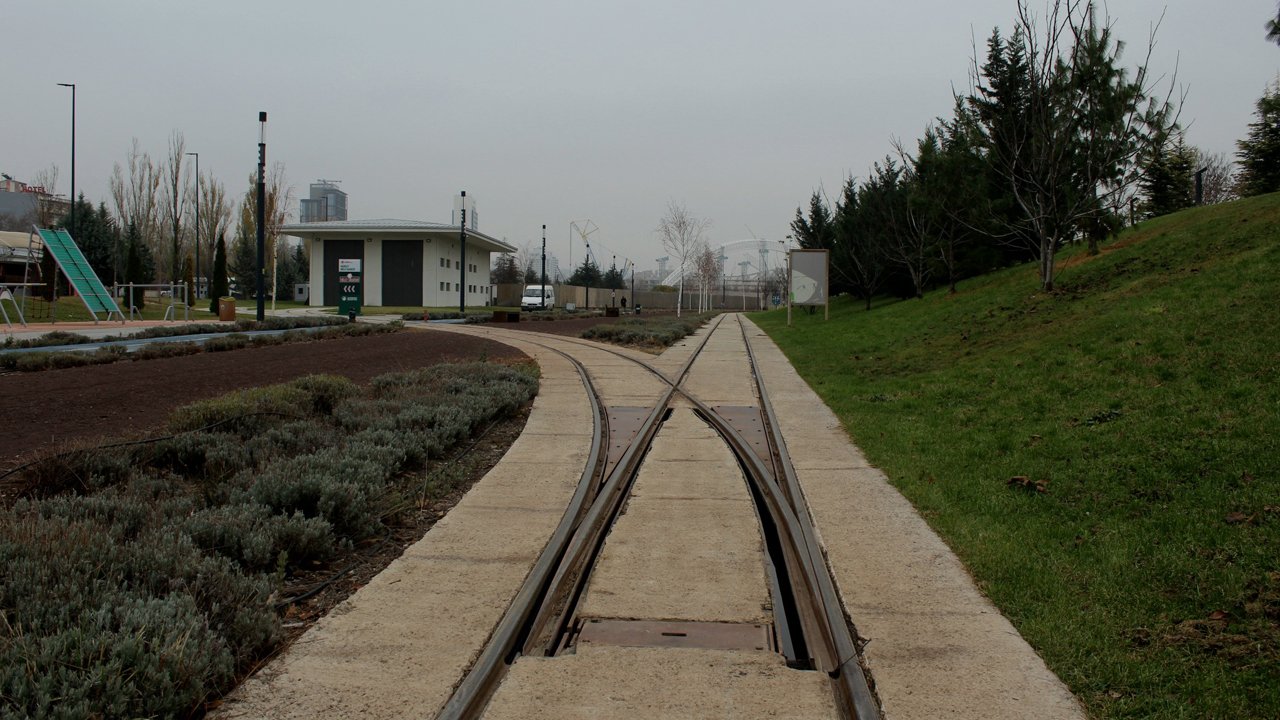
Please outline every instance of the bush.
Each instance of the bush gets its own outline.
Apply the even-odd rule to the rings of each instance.
[[[234,433],[244,437],[259,433],[269,426],[281,423],[285,419],[300,419],[312,403],[311,397],[305,390],[289,385],[276,385],[263,388],[254,388],[191,404],[178,409],[169,417],[169,427],[174,432],[183,432],[204,428],[215,429],[219,432]]]
[[[336,536],[343,538],[361,539],[374,533],[377,519],[372,497],[382,488],[387,477],[384,470],[375,461],[350,457],[341,451],[330,451],[310,456],[303,456],[273,464],[262,471],[250,489],[252,500],[270,508],[273,513],[287,515],[300,514],[306,518],[321,518],[331,525]]]
[[[412,474],[481,425],[527,402],[538,388],[534,371],[477,363],[378,376],[366,389],[340,377],[318,375],[187,405],[170,415],[171,438],[115,448],[83,449],[44,459],[23,472],[56,498],[22,500],[0,514],[0,717],[111,717],[189,716],[270,650],[280,634],[274,599],[281,577],[301,564],[327,560],[340,548],[384,530],[384,518],[408,492],[443,493],[454,491],[464,475],[453,465],[434,471],[424,484]]]
[[[155,343],[143,346],[129,355],[132,360],[147,360],[196,354],[202,351],[201,345],[191,342],[169,342],[165,343]]]
[[[107,529],[92,521],[12,512],[0,518],[0,567],[5,567],[5,582],[0,585],[0,603],[6,622],[5,642],[0,644],[0,690],[5,698],[5,715],[23,717],[127,717],[184,715],[212,693],[227,690],[236,670],[242,670],[278,637],[278,622],[268,603],[270,582],[241,574],[229,561],[202,555],[186,537],[170,533],[147,533],[130,543],[116,542]]]
[[[271,509],[264,505],[252,503],[209,508],[188,516],[180,527],[204,552],[220,555],[235,561],[244,569],[253,572],[270,572],[283,565],[296,566],[313,561],[325,560],[332,556],[336,543],[332,527],[324,519],[304,517],[300,514],[284,515],[272,514]]]
[[[702,314],[678,318],[672,317],[642,318],[625,318],[616,323],[596,325],[583,331],[580,337],[623,345],[662,347],[668,347],[694,332],[715,314]]]

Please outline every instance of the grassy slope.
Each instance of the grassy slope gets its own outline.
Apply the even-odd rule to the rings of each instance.
[[[1064,253],[1057,294],[1038,294],[1034,268],[1017,268],[966,282],[958,295],[887,304],[867,313],[846,300],[834,304],[830,322],[803,314],[790,329],[779,311],[756,318],[843,421],[855,440],[961,556],[984,589],[1097,717],[1280,717],[1280,346],[1280,194],[1158,218],[1123,234],[1098,257]],[[1006,485],[1014,475],[1047,482],[1045,493]]]

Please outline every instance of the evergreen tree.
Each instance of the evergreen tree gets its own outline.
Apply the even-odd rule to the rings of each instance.
[[[75,226],[70,225],[70,212],[60,220],[59,225],[68,231],[94,271],[103,282],[108,283],[114,281],[115,251],[118,244],[118,229],[103,203],[96,209],[85,198],[82,192],[75,202]]]
[[[569,280],[569,284],[577,286],[600,287],[602,278],[601,272],[592,259],[588,256],[578,268],[574,272]]]
[[[294,249],[293,254],[293,261],[299,277],[298,283],[308,283],[310,278],[309,261],[303,244],[299,243]]]
[[[539,277],[537,272],[536,272],[532,263],[526,266],[523,277],[525,284],[539,284]]]
[[[228,295],[227,260],[227,253],[225,239],[225,235],[220,233],[216,242],[213,269],[211,276],[210,301],[210,312],[217,314],[219,299]]]
[[[1138,179],[1137,160],[1152,139],[1168,129],[1172,106],[1148,97],[1148,68],[1140,65],[1131,81],[1119,58],[1125,45],[1114,37],[1109,21],[1096,19],[1096,5],[1052,0],[1048,14],[1052,21],[1047,27],[1035,27],[1025,0],[1018,0],[1019,30],[1007,46],[994,34],[975,95],[968,98],[980,121],[994,179],[1003,186],[996,196],[1015,200],[1004,218],[1008,235],[1034,254],[1040,265],[1041,285],[1046,292],[1054,289],[1056,252],[1067,242],[1084,234],[1093,251],[1114,207]],[[1023,63],[1026,69],[1014,73],[1016,63]]]
[[[194,268],[192,256],[188,255],[183,257],[180,269],[180,279],[186,290],[186,302],[190,305],[194,305],[195,301],[194,291],[195,287]]]
[[[125,236],[126,250],[126,259],[124,279],[126,283],[149,283],[154,273],[154,269],[147,267],[153,264],[149,249],[143,241],[137,227],[136,223],[130,223]],[[140,288],[134,288],[127,298],[127,306],[141,310],[145,304],[145,291]]]
[[[231,255],[228,260],[228,270],[229,278],[234,286],[234,294],[238,297],[247,298],[252,297],[256,290],[256,237],[251,235],[254,231],[251,225],[241,224],[231,248]]]
[[[615,262],[608,271],[606,271],[601,279],[601,287],[612,289],[623,289],[627,286],[625,281]]]
[[[1258,195],[1280,190],[1280,80],[1268,87],[1256,105],[1256,120],[1249,125],[1248,137],[1237,142],[1238,151],[1237,155],[1241,168],[1239,179],[1240,194],[1244,196]]]
[[[519,270],[515,256],[510,253],[506,253],[499,255],[495,262],[495,265],[491,273],[491,282],[494,284],[515,284],[521,282],[521,274]]]
[[[1146,216],[1154,217],[1178,211],[1192,206],[1194,202],[1194,179],[1196,155],[1194,149],[1188,147],[1181,137],[1175,142],[1165,142],[1155,149],[1144,168],[1140,185],[1144,199],[1143,209]]]

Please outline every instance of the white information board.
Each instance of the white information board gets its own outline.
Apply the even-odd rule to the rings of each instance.
[[[825,306],[824,317],[829,317],[829,251],[824,249],[795,249],[788,252],[788,324],[790,324],[791,306]]]

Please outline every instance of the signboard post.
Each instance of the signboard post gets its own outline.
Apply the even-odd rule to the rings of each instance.
[[[791,326],[791,309],[793,305],[806,306],[824,305],[824,319],[829,319],[829,251],[825,249],[799,249],[788,251],[788,326]]]
[[[339,258],[338,264],[339,299],[338,310],[339,315],[345,315],[352,318],[361,313],[362,290],[361,286],[362,278],[362,259],[343,259]]]

